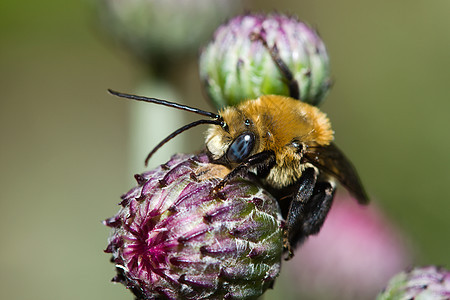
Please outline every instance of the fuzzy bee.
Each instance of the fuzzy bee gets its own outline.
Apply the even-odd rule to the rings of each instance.
[[[369,200],[356,171],[351,163],[333,142],[333,131],[328,117],[316,107],[300,101],[300,87],[289,69],[280,56],[276,46],[269,47],[265,39],[256,34],[250,38],[260,41],[268,51],[289,89],[290,97],[275,95],[265,95],[253,100],[246,100],[235,106],[229,106],[216,113],[210,112],[164,100],[122,93],[110,90],[111,94],[124,98],[163,105],[199,114],[211,118],[192,122],[180,128],[161,141],[148,155],[145,161],[146,165],[152,155],[169,140],[186,130],[201,124],[211,124],[206,135],[206,151],[213,162],[224,165],[231,170],[212,191],[218,193],[232,178],[245,177],[250,173],[260,179],[262,185],[278,200],[285,222],[284,246],[290,259],[293,255],[293,249],[310,235],[317,234],[320,230],[330,209],[338,183],[344,186],[357,200],[360,204],[367,204]]]
[[[188,129],[201,124],[211,124],[206,135],[206,149],[213,162],[227,166],[231,170],[215,188],[213,192],[218,192],[233,178],[244,177],[249,173],[256,175],[267,190],[271,192],[278,200],[286,221],[284,245],[288,253],[288,257],[292,257],[294,247],[310,235],[318,233],[323,224],[332,203],[338,181],[362,204],[368,203],[368,198],[353,166],[333,142],[333,132],[328,118],[318,108],[289,97],[270,95],[262,96],[253,100],[247,100],[236,106],[226,107],[217,114],[163,100],[121,93],[109,90],[113,94],[120,97],[164,105],[196,113],[211,118],[196,121],[186,125],[175,131],[157,145],[146,158],[146,163],[159,148],[172,138]]]

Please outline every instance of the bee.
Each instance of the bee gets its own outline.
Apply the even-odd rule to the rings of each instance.
[[[357,173],[352,164],[333,142],[334,134],[328,117],[316,107],[300,101],[300,89],[293,75],[280,57],[276,46],[270,48],[260,35],[253,39],[259,39],[268,50],[288,86],[291,97],[275,95],[263,95],[256,99],[246,100],[235,106],[225,107],[217,113],[210,112],[164,100],[122,93],[110,90],[111,94],[124,98],[153,103],[192,112],[210,118],[195,121],[176,130],[154,147],[145,160],[146,164],[154,153],[169,140],[188,129],[203,124],[211,124],[206,133],[206,150],[212,162],[226,166],[231,170],[212,191],[219,194],[222,188],[234,178],[252,176],[257,178],[264,187],[278,200],[285,222],[283,243],[289,259],[293,256],[293,250],[309,236],[319,232],[331,207],[338,182],[344,186],[356,199],[361,204],[367,204],[369,200]]]
[[[248,173],[254,174],[268,191],[277,198],[285,218],[284,239],[284,246],[288,253],[289,258],[293,256],[293,249],[310,235],[317,234],[322,226],[330,209],[338,181],[362,204],[366,204],[368,199],[355,168],[333,142],[333,130],[325,113],[321,112],[318,108],[289,97],[270,95],[261,96],[257,99],[245,101],[238,105],[224,108],[218,114],[164,100],[116,92],[109,89],[110,94],[125,98],[159,104],[192,112],[211,118],[194,121],[178,129],[164,139],[150,152],[145,161],[146,164],[154,153],[169,140],[188,129],[201,124],[211,124],[206,134],[206,150],[213,163],[225,165],[231,170],[213,190],[217,193],[231,180],[237,177],[246,177]]]

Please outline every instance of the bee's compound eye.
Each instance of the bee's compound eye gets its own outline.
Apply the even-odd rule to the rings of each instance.
[[[299,142],[297,141],[293,141],[291,144],[296,150],[299,154],[303,149],[303,145]]]
[[[230,162],[238,163],[242,161],[249,156],[254,146],[255,141],[255,137],[253,133],[249,132],[245,132],[238,136],[232,143],[228,149],[226,154],[227,158]]]

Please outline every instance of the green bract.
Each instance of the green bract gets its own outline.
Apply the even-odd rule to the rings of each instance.
[[[209,96],[217,108],[236,104],[246,99],[253,99],[264,94],[273,94],[290,96],[288,84],[270,54],[271,49],[277,48],[280,57],[293,75],[300,88],[300,100],[317,106],[323,99],[330,86],[330,78],[329,59],[324,44],[314,29],[292,17],[276,14],[265,15],[259,14],[248,14],[236,17],[217,29],[211,42],[202,50],[200,60],[200,75]],[[268,47],[263,46],[265,41]]]
[[[450,299],[450,271],[446,270],[443,268],[432,266],[429,267],[415,268],[409,271],[399,273],[390,280],[387,287],[378,295],[377,300],[407,300],[411,299],[420,300],[446,300]]]

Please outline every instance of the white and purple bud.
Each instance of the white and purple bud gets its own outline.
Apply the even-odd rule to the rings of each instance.
[[[217,26],[236,11],[240,6],[238,0],[107,0],[96,0],[100,20],[103,26],[116,40],[125,45],[138,56],[155,63],[165,63],[185,59],[187,55],[193,56],[197,53],[199,46],[207,40]]]
[[[204,154],[198,155],[174,155],[169,162],[151,171],[136,176],[139,185],[122,196],[121,208],[115,216],[103,222],[113,229],[106,252],[111,253],[118,275],[112,280],[122,283],[132,290],[138,299],[241,299],[256,298],[272,285],[280,270],[282,251],[282,220],[276,200],[261,188],[244,179],[233,180],[217,193],[211,192],[229,170],[223,166],[209,163],[208,157]]]
[[[450,299],[450,271],[441,267],[431,266],[423,267],[414,268],[410,270],[402,272],[394,276],[389,282],[386,288],[378,295],[377,300],[394,300],[403,299],[432,300],[446,300]]]
[[[320,104],[327,92],[331,84],[330,75],[329,60],[325,45],[315,30],[306,24],[301,22],[297,18],[274,13],[269,15],[259,14],[248,14],[236,17],[219,27],[214,34],[212,41],[202,50],[200,58],[200,75],[209,96],[215,105],[219,108],[236,104],[246,99],[253,99],[265,94],[274,94],[294,97],[313,105]],[[286,70],[292,77],[286,75]]]

